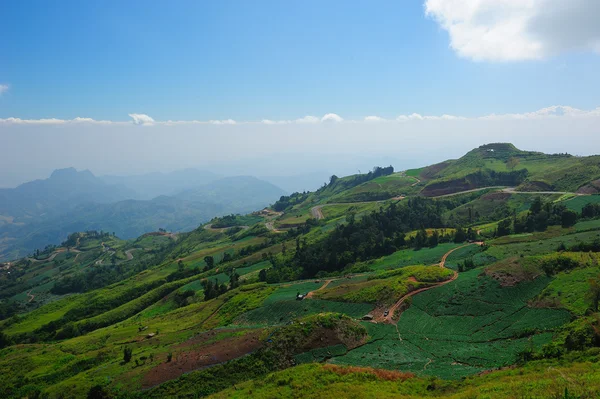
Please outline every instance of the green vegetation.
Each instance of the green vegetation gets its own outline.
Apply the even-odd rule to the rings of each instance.
[[[316,297],[329,300],[335,300],[344,302],[367,303],[371,303],[379,305],[391,305],[403,296],[410,292],[450,278],[454,275],[450,270],[441,268],[436,266],[414,266],[386,272],[381,272],[372,276],[367,281],[349,282],[332,288],[328,288],[315,294]]]
[[[125,241],[110,233],[91,231],[73,234],[60,246],[49,246],[28,257],[0,266],[0,396],[10,398],[84,396],[113,398],[214,397],[443,397],[456,398],[595,397],[600,385],[600,266],[600,201],[596,195],[536,194],[491,188],[438,198],[425,196],[493,185],[519,185],[518,190],[543,191],[561,190],[590,192],[593,181],[599,178],[597,159],[525,152],[506,144],[490,144],[474,150],[460,159],[396,174],[392,168],[376,168],[367,174],[332,178],[320,190],[283,196],[269,209],[247,215],[233,214],[213,219],[211,225],[175,235],[163,230]]]

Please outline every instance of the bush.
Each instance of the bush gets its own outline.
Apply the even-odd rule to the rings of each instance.
[[[562,255],[555,258],[549,259],[543,261],[541,267],[544,272],[549,276],[550,276],[562,271],[576,269],[579,265],[579,263],[571,258]]]
[[[123,359],[124,363],[128,363],[131,361],[132,355],[132,349],[128,347],[125,347],[123,351]]]
[[[90,399],[110,399],[112,396],[100,385],[96,385],[92,387],[91,387],[89,391],[88,390],[87,398]]]

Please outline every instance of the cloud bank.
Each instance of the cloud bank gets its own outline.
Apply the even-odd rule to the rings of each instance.
[[[578,155],[600,153],[600,108],[583,110],[567,106],[553,106],[530,112],[463,117],[456,115],[432,115],[412,113],[397,116],[371,115],[366,118],[348,118],[328,116],[281,120],[236,121],[234,125],[227,119],[200,121],[160,121],[149,116],[132,118],[128,121],[97,121],[91,118],[29,120],[14,118],[0,119],[0,186],[12,186],[25,181],[48,176],[54,169],[73,166],[79,169],[90,169],[97,174],[133,174],[195,167],[232,175],[293,176],[323,170],[341,176],[380,165],[392,165],[399,170],[423,166],[458,157],[473,148],[489,142],[512,142],[519,148],[553,153],[568,152]]]
[[[8,91],[9,90],[9,86],[6,84],[0,84],[0,96],[4,93]]]
[[[569,51],[592,51],[600,54],[600,1],[596,0],[426,0],[424,6],[426,15],[436,21],[450,35],[450,45],[460,56],[478,61],[509,61],[538,60]]]
[[[346,123],[370,123],[422,121],[448,121],[471,120],[515,120],[561,118],[587,118],[600,116],[600,107],[590,110],[582,110],[570,106],[557,105],[530,112],[506,114],[492,114],[475,117],[467,117],[447,114],[439,115],[424,115],[417,113],[402,115],[389,119],[380,116],[370,115],[361,120],[347,120],[336,114],[332,113],[325,114],[323,117],[307,116],[293,120],[280,120],[264,119],[260,121],[245,121],[239,122],[232,119],[201,121],[197,120],[165,121],[158,121],[146,114],[128,114],[132,120],[128,122],[118,121],[97,120],[85,117],[77,117],[73,119],[60,119],[56,118],[38,119],[24,119],[12,117],[0,119],[0,124],[47,125],[82,124],[115,125],[125,126],[130,125],[158,126],[195,125],[245,125],[249,124],[278,125],[288,125],[292,124],[301,125],[311,124]]]

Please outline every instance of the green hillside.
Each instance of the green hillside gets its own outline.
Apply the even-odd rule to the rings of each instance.
[[[587,193],[594,193],[598,192],[592,183],[600,178],[600,156],[582,157],[577,157],[567,154],[546,154],[519,150],[514,145],[505,143],[496,143],[484,145],[469,152],[458,160],[452,160],[420,169],[408,171],[408,175],[414,175],[427,182],[423,193],[447,194],[458,191],[488,186],[518,186],[526,191],[581,191]]]
[[[600,200],[589,189],[600,176],[597,157],[584,158],[521,151],[509,144],[490,144],[475,149],[459,159],[403,172],[383,167],[364,174],[333,178],[319,190],[282,196],[268,208],[245,215],[233,214],[215,219],[188,232],[175,234],[162,230],[125,241],[110,233],[92,230],[71,235],[61,244],[36,251],[32,257],[0,263],[0,398],[45,397],[160,398],[171,397],[339,397],[540,398],[595,398],[600,388],[600,310]]]

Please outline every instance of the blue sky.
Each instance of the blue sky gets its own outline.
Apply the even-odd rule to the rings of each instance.
[[[342,175],[391,163],[398,169],[417,167],[459,157],[476,146],[491,142],[510,141],[522,149],[588,155],[600,152],[600,0],[539,0],[249,1],[3,0],[0,9],[0,187],[10,187],[31,179],[47,177],[55,168],[91,169],[96,174],[127,174],[195,167],[231,174],[291,176],[311,172]]]
[[[392,118],[402,114],[448,114],[469,116],[527,112],[553,105],[567,105],[582,109],[593,109],[600,106],[600,55],[576,46],[542,54],[539,59],[480,60],[451,47],[449,31],[444,27],[442,6],[426,17],[424,0],[382,1],[174,1],[50,1],[5,1],[0,8],[0,84],[9,86],[0,96],[0,118],[16,117],[29,119],[86,117],[119,121],[129,120],[128,113],[145,113],[157,120],[203,120],[232,118],[236,120],[287,119],[333,112],[349,119],[375,115]]]

